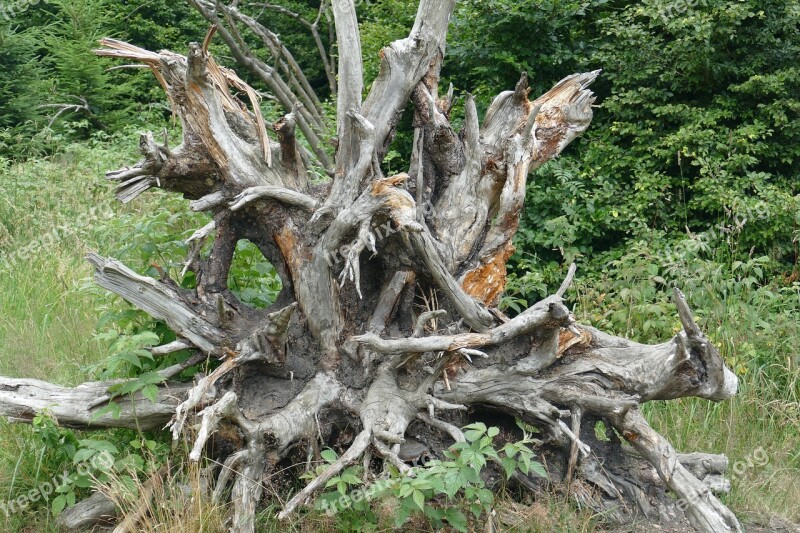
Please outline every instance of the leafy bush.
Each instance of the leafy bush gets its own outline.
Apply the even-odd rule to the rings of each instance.
[[[445,524],[458,531],[464,532],[476,529],[469,524],[491,512],[495,504],[495,493],[486,484],[481,475],[489,462],[497,463],[509,480],[518,470],[524,474],[534,473],[547,478],[547,474],[541,464],[533,460],[534,455],[528,446],[532,442],[527,434],[517,443],[506,443],[499,451],[491,444],[500,431],[495,427],[487,427],[481,422],[464,427],[466,441],[457,443],[444,452],[446,460],[432,460],[423,466],[413,468],[414,476],[405,475],[393,466],[388,466],[389,478],[380,480],[363,490],[362,466],[351,466],[328,481],[326,487],[336,489],[318,496],[317,508],[331,514],[337,514],[337,520],[343,529],[348,529],[351,521],[362,527],[364,519],[377,526],[379,517],[374,508],[376,503],[371,500],[391,501],[391,506],[396,508],[392,521],[395,528],[402,528],[412,516],[423,516],[434,529],[441,529]],[[321,455],[327,464],[318,466],[314,475],[318,475],[338,459],[335,452],[327,448]]]
[[[91,489],[114,480],[131,491],[136,489],[135,477],[153,472],[165,461],[170,450],[169,444],[162,439],[154,439],[130,430],[114,430],[92,438],[82,439],[72,430],[60,428],[50,414],[45,411],[37,414],[33,421],[34,436],[44,445],[43,451],[49,454],[47,460],[57,467],[67,463],[72,467],[53,477],[53,490],[55,495],[49,503],[52,513],[57,516],[66,507],[74,505],[79,498],[86,497]]]

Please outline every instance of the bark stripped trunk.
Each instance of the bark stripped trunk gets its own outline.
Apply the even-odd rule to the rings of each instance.
[[[741,531],[736,519],[711,491],[725,491],[724,457],[680,454],[641,417],[640,404],[692,395],[717,401],[733,397],[738,384],[715,348],[698,329],[682,294],[675,290],[675,301],[684,329],[671,341],[657,346],[642,345],[577,324],[562,300],[575,268],[558,292],[510,320],[495,308],[505,286],[505,264],[512,253],[529,172],[556,156],[590,125],[593,99],[588,87],[600,72],[570,75],[545,94],[531,101],[524,73],[515,89],[498,94],[481,124],[473,98],[467,97],[463,130],[451,126],[452,92],[439,96],[439,72],[445,56],[445,35],[455,0],[422,0],[410,36],[383,48],[380,73],[364,102],[360,39],[353,0],[334,0],[331,6],[340,53],[338,66],[337,151],[332,164],[318,141],[322,118],[315,99],[276,36],[232,6],[198,0],[193,2],[231,48],[237,61],[267,83],[289,113],[268,131],[258,109],[258,95],[233,72],[217,64],[202,45],[191,44],[187,57],[166,51],[155,53],[107,38],[98,54],[147,64],[164,87],[183,126],[183,143],[173,149],[143,135],[139,164],[111,173],[120,200],[127,203],[154,186],[184,194],[193,209],[213,213],[214,221],[191,238],[201,242],[216,234],[210,257],[189,256],[186,267],[196,272],[197,289],[184,291],[173,280],[142,277],[115,260],[90,255],[98,284],[167,323],[181,340],[153,350],[159,354],[190,347],[201,357],[222,360],[220,368],[192,385],[170,385],[161,404],[135,407],[144,428],[162,424],[168,412],[175,439],[196,422],[191,460],[200,460],[211,435],[223,423],[235,425],[243,436],[243,447],[226,458],[213,494],[220,499],[231,485],[234,531],[252,531],[265,476],[298,447],[318,448],[318,439],[330,437],[332,420],[346,420],[357,430],[341,459],[286,503],[281,518],[308,502],[330,477],[368,452],[397,465],[409,426],[434,436],[440,444],[460,436],[455,426],[481,410],[520,417],[543,430],[542,454],[550,459],[551,478],[563,482],[577,500],[622,521],[635,516],[666,524],[684,520],[683,507],[665,494],[669,489],[685,502],[685,517],[699,532]],[[87,416],[102,402],[108,384],[87,384],[72,390],[16,380],[1,380],[0,414],[26,420],[54,394],[63,399],[56,416],[65,423],[101,427],[114,421]],[[257,310],[242,303],[226,287],[235,244],[242,238],[254,242],[279,271],[284,289],[271,309]],[[414,163],[407,174],[384,176],[379,165],[392,141],[401,111],[412,101],[415,109]],[[254,58],[237,33],[241,25],[259,34],[278,60],[275,69]],[[311,163],[332,169],[333,181],[311,186],[305,169]],[[609,429],[609,440],[598,441],[593,430],[601,419]],[[312,149],[306,152],[294,138],[299,127]]]

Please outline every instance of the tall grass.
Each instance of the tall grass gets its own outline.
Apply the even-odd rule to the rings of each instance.
[[[104,357],[108,347],[94,338],[99,314],[112,305],[112,298],[92,285],[90,268],[83,257],[90,249],[108,254],[124,249],[127,234],[109,228],[119,220],[135,220],[148,214],[151,205],[145,202],[129,207],[123,206],[114,200],[113,186],[104,179],[104,171],[118,166],[121,160],[135,160],[136,155],[120,145],[74,145],[51,159],[14,164],[0,159],[0,375],[40,379],[65,385],[73,385],[90,378],[85,369]],[[11,500],[59,475],[71,465],[51,460],[48,448],[30,426],[9,424],[2,419],[0,430],[0,500]],[[54,521],[46,505],[38,504],[10,516],[0,513],[0,531],[40,530],[55,530]],[[127,146],[135,146],[128,138]]]
[[[110,201],[109,189],[102,181],[100,169],[104,164],[103,152],[94,151],[88,158],[82,148],[75,148],[79,153],[69,152],[50,161],[41,161],[0,167],[0,311],[0,371],[4,375],[54,379],[61,383],[73,383],[81,378],[80,367],[93,361],[100,351],[92,339],[96,320],[96,309],[101,302],[97,294],[81,290],[90,271],[83,258],[86,251],[107,245],[109,237],[102,230],[102,215],[116,213],[122,209]]]

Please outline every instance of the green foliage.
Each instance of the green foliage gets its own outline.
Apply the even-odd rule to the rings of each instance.
[[[105,35],[112,23],[110,3],[105,0],[51,0],[57,11],[52,24],[42,31],[47,53],[46,60],[56,81],[52,101],[56,105],[77,105],[85,108],[75,112],[67,111],[64,118],[74,122],[78,130],[101,127],[106,123],[115,122],[113,114],[109,114],[114,103],[130,92],[131,87],[121,81],[121,76],[106,71],[106,61],[96,57],[92,51],[97,45],[97,41]],[[52,111],[51,115],[55,116],[58,111]],[[86,123],[79,120],[86,119]]]
[[[95,56],[93,52],[102,36],[145,41],[140,43],[158,49],[180,43],[179,52],[188,42],[200,40],[206,31],[197,14],[184,3],[150,2],[112,2],[108,0],[51,0],[27,6],[24,12],[13,10],[0,17],[0,151],[0,156],[27,157],[58,151],[66,141],[89,138],[99,131],[116,132],[135,123],[155,129],[169,117],[163,92],[152,79],[152,75],[139,69],[108,70],[111,61]]]
[[[407,37],[413,24],[416,13],[417,3],[403,0],[390,0],[378,2],[361,2],[359,6],[362,51],[364,63],[365,91],[368,91],[378,74],[380,65],[380,50],[395,40]]]
[[[112,400],[126,394],[133,395],[139,391],[146,398],[155,403],[157,398],[158,389],[157,385],[165,380],[156,370],[173,361],[164,360],[157,362],[148,348],[159,344],[161,340],[159,336],[152,331],[146,330],[131,335],[120,335],[117,331],[112,329],[98,335],[98,340],[111,342],[110,354],[102,364],[101,378],[106,379],[119,376],[128,376],[136,378],[118,383],[109,387],[108,391]],[[173,355],[169,359],[185,359],[186,355],[182,357]],[[98,412],[99,416],[104,412],[101,408]]]
[[[437,531],[446,525],[457,531],[470,531],[470,523],[491,512],[495,505],[495,494],[487,487],[481,475],[490,461],[496,462],[509,480],[518,471],[524,474],[533,473],[546,478],[547,474],[541,464],[533,460],[534,455],[528,445],[532,442],[527,434],[517,443],[506,443],[499,451],[493,447],[493,440],[500,433],[498,428],[476,423],[463,428],[466,441],[454,444],[445,454],[445,460],[432,460],[422,467],[414,467],[414,477],[404,475],[393,467],[389,467],[391,478],[379,481],[362,491],[362,466],[350,466],[327,482],[326,487],[335,490],[324,493],[317,499],[317,507],[331,514],[337,513],[337,523],[344,529],[350,529],[354,520],[360,521],[357,529],[363,529],[365,518],[367,524],[377,525],[378,516],[373,507],[372,498],[395,500],[397,509],[393,516],[393,527],[402,528],[412,516],[423,516]],[[327,464],[318,467],[314,475],[318,475],[338,459],[334,451],[329,449],[321,454]]]
[[[118,302],[103,311],[97,325],[98,333],[95,337],[99,344],[107,347],[107,355],[99,361],[86,367],[87,372],[99,379],[130,378],[109,388],[110,402],[104,407],[97,410],[97,416],[119,412],[119,406],[114,400],[122,396],[140,393],[152,401],[156,400],[159,384],[165,381],[158,371],[185,361],[192,355],[188,349],[154,357],[148,348],[177,340],[177,336],[166,324],[123,302]],[[153,213],[131,213],[106,221],[106,230],[116,234],[124,244],[110,253],[144,275],[159,278],[164,272],[187,288],[193,288],[196,282],[194,272],[188,272],[181,278],[181,272],[190,249],[186,241],[191,234],[209,221],[209,216],[186,210],[183,200],[174,195],[157,194],[158,210]],[[247,304],[262,308],[272,305],[281,289],[281,281],[273,266],[266,260],[255,245],[243,240],[237,244],[229,275],[229,287],[236,297]],[[181,373],[176,379],[189,379],[199,370],[200,366],[193,366]],[[204,257],[208,256],[214,241],[213,234],[201,252]]]
[[[731,253],[726,242],[730,234],[719,237],[707,237],[706,241],[692,240],[680,247],[665,249],[663,240],[632,242],[626,253],[619,255],[605,254],[607,274],[586,279],[577,287],[576,312],[583,319],[598,327],[645,342],[658,342],[669,338],[680,329],[672,300],[671,287],[678,286],[685,291],[701,327],[716,342],[728,364],[742,377],[761,373],[775,386],[768,389],[774,399],[800,396],[800,385],[795,376],[797,361],[794,347],[787,340],[797,335],[800,322],[799,282],[768,281],[768,272],[774,269],[774,261],[765,256],[754,256],[741,260],[731,259]]]
[[[506,1],[459,2],[449,41],[444,76],[459,89],[476,93],[484,110],[497,90],[512,88],[523,69],[532,77],[532,96],[538,96],[566,74],[603,68],[594,88],[599,100],[591,128],[559,158],[530,175],[522,226],[515,240],[518,252],[509,263],[511,278],[501,305],[515,313],[557,289],[570,262],[577,261],[580,273],[569,296],[579,321],[644,342],[664,342],[680,329],[671,295],[673,285],[684,289],[700,323],[742,381],[740,394],[731,406],[710,406],[690,400],[646,407],[649,414],[682,450],[712,447],[732,455],[765,440],[791,458],[783,467],[796,473],[796,430],[796,403],[800,395],[796,343],[800,313],[798,301],[798,202],[800,95],[796,58],[800,42],[797,3],[765,0],[674,2],[669,0],[560,2]],[[736,501],[761,507],[790,509],[792,504],[774,499],[756,502],[744,494],[765,494],[766,471],[758,482],[748,479]],[[772,485],[778,492],[787,490],[787,479]],[[520,33],[537,36],[533,39],[519,39]],[[753,422],[753,411],[766,422]]]
[[[276,299],[282,287],[281,281],[274,267],[266,260],[261,252],[252,242],[242,240],[238,243],[232,264],[229,279],[229,288],[240,300],[258,308],[264,308],[272,304]]]
[[[686,2],[465,0],[457,4],[442,81],[454,83],[457,96],[473,91],[483,111],[497,91],[513,87],[523,69],[529,72],[534,97],[571,72],[604,68],[594,87],[599,97],[593,125],[563,156],[532,175],[504,308],[517,313],[557,288],[571,260],[581,265],[571,303],[581,321],[646,342],[667,341],[678,328],[670,287],[683,287],[701,325],[742,380],[740,396],[721,406],[685,400],[644,409],[680,449],[732,453],[768,442],[776,469],[735,481],[733,497],[747,509],[766,505],[743,494],[796,494],[798,372],[796,340],[800,335],[800,285],[797,281],[799,138],[798,6],[793,2],[761,0]],[[159,378],[156,372],[189,356],[188,351],[153,358],[147,348],[176,338],[165,325],[92,287],[81,255],[90,248],[121,259],[143,274],[158,277],[162,269],[177,279],[188,248],[184,240],[209,218],[186,212],[184,199],[156,193],[132,206],[118,207],[100,175],[134,156],[132,135],[145,125],[156,130],[169,118],[162,91],[146,71],[105,71],[110,64],[90,54],[100,35],[118,36],[148,48],[181,50],[204,36],[208,26],[184,2],[148,1],[60,0],[36,5],[10,21],[0,17],[0,196],[0,348],[4,374],[29,375],[72,383],[85,376],[134,378],[109,391],[114,396],[141,392],[152,397]],[[91,438],[57,426],[44,412],[34,421],[34,431],[0,424],[4,441],[2,489],[18,495],[70,466],[70,480],[51,502],[54,510],[86,494],[87,479],[72,470],[74,457],[93,459],[113,450],[114,462],[130,461],[137,476],[158,463],[164,443],[132,432],[102,432]],[[527,467],[521,450],[485,448],[480,427],[468,429],[469,441],[442,461],[417,469],[417,481],[396,474],[382,489],[383,498],[396,501],[406,517],[425,517],[438,526],[469,527],[474,511],[487,512],[488,497],[477,473],[494,452],[504,470]],[[404,37],[413,20],[415,2],[394,0],[359,3],[368,86],[377,74],[379,49],[393,39]],[[277,275],[252,242],[239,242],[228,285],[240,299],[260,307],[271,304],[281,287]],[[326,82],[309,36],[288,17],[263,12],[320,89]],[[352,500],[352,507],[337,514],[337,527],[367,529],[379,519],[373,504]],[[334,502],[361,489],[361,468],[354,465],[332,480],[320,501]],[[392,172],[407,166],[411,125],[406,114],[385,166]],[[42,131],[58,108],[38,107],[43,104],[83,103],[75,95],[86,99],[90,110],[64,111],[49,131]],[[284,4],[314,20],[316,3],[293,1]],[[17,165],[5,158],[35,157],[58,150],[58,157]],[[769,501],[779,512],[796,513],[793,498]],[[178,280],[187,289],[196,283],[191,273]],[[427,468],[436,469],[450,484],[439,484]],[[211,47],[223,57],[226,49],[216,40]],[[91,339],[98,310],[105,314]],[[265,114],[274,117],[275,108],[265,101]]]
[[[35,33],[29,29],[12,26],[0,16],[0,94],[0,156],[16,152],[28,155],[35,154],[42,148],[41,141],[31,139],[38,130],[42,114],[39,106],[42,102],[41,97],[48,89],[44,69],[36,57],[39,46]]]
[[[533,95],[543,94],[555,82],[582,65],[591,64],[590,54],[595,36],[592,26],[594,21],[605,16],[610,12],[608,0],[547,0],[543,1],[523,0],[469,0],[458,3],[450,31],[447,58],[444,68],[444,76],[452,79],[456,88],[475,94],[484,108],[499,91],[513,87],[523,70],[529,73]],[[521,40],[520,35],[536,36]]]
[[[48,455],[46,460],[58,468],[63,468],[62,473],[52,479],[54,495],[49,504],[52,513],[57,516],[67,507],[74,505],[81,498],[86,497],[91,489],[101,484],[107,484],[112,480],[131,491],[135,491],[137,486],[135,478],[151,473],[165,461],[170,450],[168,443],[126,430],[116,430],[93,438],[81,439],[74,431],[59,427],[56,421],[46,410],[37,414],[32,423],[35,438],[43,445],[42,451]]]
[[[114,10],[118,15],[116,28],[125,33],[125,38],[140,47],[154,51],[170,49],[178,53],[184,53],[190,42],[202,42],[207,30],[207,21],[187,2],[172,2],[168,0],[150,0],[146,3],[135,0],[116,0]]]
[[[800,74],[793,59],[800,48],[800,37],[796,30],[800,13],[794,4],[775,1],[747,0],[733,3],[716,0],[689,3],[655,0],[633,3],[598,0],[545,2],[495,0],[459,3],[450,35],[444,76],[460,90],[475,92],[483,109],[499,89],[512,87],[524,69],[532,76],[532,95],[540,94],[569,73],[603,68],[603,73],[595,85],[599,105],[591,128],[561,159],[544,166],[530,179],[524,224],[517,240],[519,249],[544,261],[584,261],[616,247],[624,247],[628,239],[650,238],[651,231],[665,232],[667,240],[678,238],[685,228],[701,232],[731,216],[743,222],[737,253],[747,253],[751,247],[791,268],[795,261],[794,241],[796,237],[800,133]],[[517,39],[521,31],[538,37],[534,39]]]
[[[639,228],[705,228],[727,209],[743,216],[759,199],[770,206],[772,229],[780,231],[788,243],[792,237],[778,226],[789,213],[787,201],[796,193],[793,177],[800,167],[798,155],[800,96],[797,70],[788,59],[800,49],[800,38],[796,31],[800,13],[784,2],[708,2],[673,18],[661,19],[653,3],[631,6],[619,17],[605,19],[598,25],[608,41],[598,50],[598,62],[614,66],[605,72],[614,89],[602,103],[608,129],[601,139],[591,139],[601,146],[606,175],[630,176],[614,187],[620,211],[627,214],[621,225],[633,233]],[[763,244],[763,223],[748,226],[742,236],[750,245]],[[627,44],[625,50],[613,44],[624,39]],[[777,257],[783,260],[790,249],[785,248]],[[585,165],[594,165],[594,156]]]
[[[775,399],[796,397],[795,356],[781,340],[794,334],[800,315],[796,294],[798,205],[800,83],[796,66],[790,58],[800,47],[797,7],[780,2],[746,0],[735,3],[712,1],[693,4],[648,1],[630,4],[597,2],[556,11],[553,31],[570,28],[553,40],[534,43],[561,71],[545,81],[538,76],[552,67],[530,59],[535,52],[507,37],[511,31],[469,31],[479,17],[498,30],[524,18],[536,34],[547,35],[533,7],[500,2],[462,5],[455,29],[477,38],[476,47],[496,58],[490,62],[458,51],[458,42],[450,47],[458,61],[451,75],[460,80],[476,66],[502,86],[511,87],[520,69],[532,70],[545,85],[532,91],[538,93],[566,73],[603,67],[603,72],[596,85],[600,104],[591,128],[563,157],[542,167],[530,178],[522,226],[515,240],[519,252],[509,263],[512,276],[502,305],[517,312],[555,289],[572,261],[580,263],[575,312],[592,325],[646,342],[661,342],[674,334],[678,325],[670,295],[673,285],[685,290],[702,326],[718,342],[724,356],[740,376],[761,376],[784,387],[769,388]],[[582,52],[575,56],[559,51],[563,42]]]

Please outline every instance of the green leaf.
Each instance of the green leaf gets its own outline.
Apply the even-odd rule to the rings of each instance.
[[[142,390],[142,394],[144,398],[148,399],[151,403],[155,404],[157,402],[158,392],[158,386],[151,384],[145,386]]]
[[[409,499],[403,499],[397,512],[395,516],[395,526],[399,528],[404,525],[405,522],[415,509],[415,505],[413,501]]]
[[[424,512],[427,517],[433,521],[439,524],[433,524],[437,529],[441,528],[440,521],[444,518],[445,514],[445,510],[429,505],[425,507]]]
[[[152,353],[150,351],[143,349],[137,349],[132,351],[132,353],[140,357],[141,358],[148,359],[152,361],[154,360]]]
[[[464,435],[468,443],[473,443],[480,440],[486,433],[486,428],[485,424],[481,423],[474,423],[464,427]]]
[[[431,477],[428,481],[432,490],[433,490],[437,493],[444,493],[446,492],[445,488],[445,484],[444,480],[440,477]]]
[[[90,448],[82,448],[77,451],[73,457],[73,463],[76,464],[85,462],[97,453],[97,450]]]
[[[131,476],[127,475],[123,475],[119,477],[119,478],[126,490],[132,495],[138,495],[137,481],[132,478]]]
[[[332,463],[336,461],[338,457],[335,451],[329,448],[326,448],[320,452],[322,459],[329,463]]]
[[[341,476],[341,479],[345,482],[350,485],[362,485],[362,479],[350,472],[345,471]]]
[[[400,487],[398,493],[398,497],[401,498],[406,498],[411,495],[414,491],[413,487],[409,484],[404,483]]]
[[[487,448],[483,453],[487,458],[498,459],[499,459],[499,455],[495,449],[491,448]]]
[[[54,516],[58,516],[63,510],[66,506],[67,500],[65,495],[59,495],[52,500],[51,507],[52,512]]]
[[[419,490],[414,490],[412,494],[413,500],[419,508],[420,510],[424,510],[425,506],[424,501],[425,503],[425,498],[423,492]]]
[[[83,475],[79,475],[81,476],[77,476],[73,484],[77,487],[82,488],[90,488],[93,484],[92,480],[89,476]]]
[[[506,475],[506,479],[510,479],[513,475],[517,468],[517,463],[515,460],[508,458],[501,459],[501,463]]]
[[[459,478],[461,482],[462,487],[467,485],[469,483],[480,483],[480,477],[474,468],[467,466],[463,466],[459,472]]]
[[[484,488],[480,488],[477,493],[478,498],[482,504],[486,507],[491,507],[494,503],[494,494],[491,490]]]
[[[138,376],[138,381],[144,384],[158,384],[163,382],[167,380],[161,375],[157,372],[151,371],[146,372]]]
[[[533,460],[530,465],[532,472],[544,478],[549,478],[548,473],[542,464]]]
[[[141,382],[137,379],[133,379],[117,384],[110,386],[108,390],[112,395],[113,397],[117,397],[136,392],[140,390],[143,386]]]
[[[469,507],[470,511],[476,519],[480,518],[484,510],[480,503],[474,502],[472,503],[471,503]]]
[[[141,370],[142,366],[140,359],[140,357],[133,353],[129,352],[122,352],[117,354],[112,358],[122,361],[126,362],[136,367]]]
[[[462,461],[468,464],[472,464],[476,459],[478,455],[475,451],[469,448],[462,451],[460,458]]]
[[[448,508],[445,512],[444,519],[455,529],[460,532],[466,533],[468,530],[468,524],[466,516],[462,512],[456,508]]]
[[[88,439],[79,440],[79,444],[84,447],[94,449],[98,451],[103,451],[111,453],[113,455],[117,455],[119,452],[116,446],[110,442],[104,440]]]
[[[486,433],[487,429],[486,425],[484,423],[480,422],[476,422],[463,427],[464,430],[474,430],[478,431],[482,434]]]

